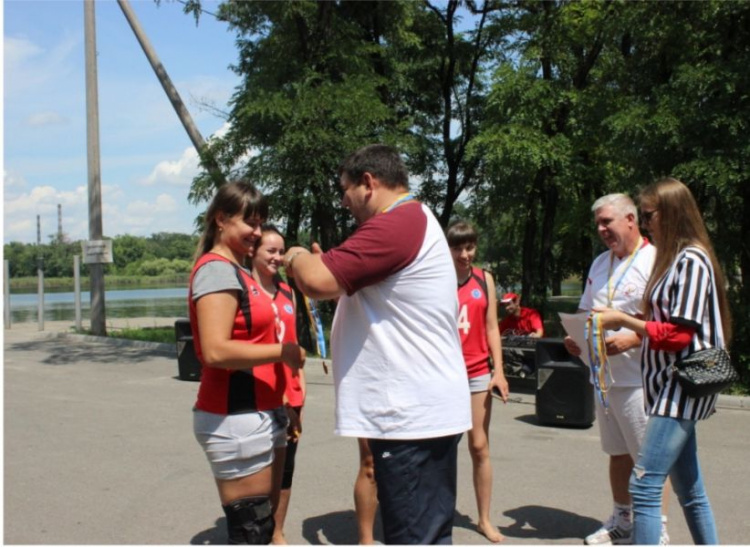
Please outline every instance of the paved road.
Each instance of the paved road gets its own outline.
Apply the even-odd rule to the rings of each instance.
[[[205,458],[192,436],[190,411],[198,384],[179,380],[171,346],[114,344],[81,337],[50,337],[55,326],[40,334],[33,324],[4,331],[5,429],[4,542],[13,544],[213,544],[225,542],[224,519]],[[494,478],[493,519],[507,537],[506,544],[578,544],[610,511],[606,457],[600,452],[597,428],[571,429],[538,426],[532,394],[514,392],[511,404],[494,406],[491,431]],[[356,441],[333,436],[333,387],[318,362],[308,363],[309,395],[287,528],[289,542],[300,544],[354,544],[357,540],[351,486],[357,470]],[[725,398],[718,414],[698,427],[702,461],[723,544],[750,544],[747,510],[750,505],[750,416],[745,399]],[[454,541],[459,544],[488,544],[474,529],[475,512],[470,463],[464,439],[460,448],[459,489]],[[691,542],[676,499],[670,510],[670,532],[674,544]]]

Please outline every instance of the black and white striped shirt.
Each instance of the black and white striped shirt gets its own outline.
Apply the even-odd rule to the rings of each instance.
[[[678,353],[651,349],[648,336],[644,340],[641,357],[641,370],[643,377],[645,410],[648,414],[695,420],[705,419],[714,413],[718,395],[696,398],[686,395],[672,375],[671,365],[680,358],[691,354],[700,349],[725,346],[715,278],[711,262],[705,250],[691,245],[680,252],[671,266],[655,286],[650,296],[654,321],[686,325],[697,330],[688,346]]]

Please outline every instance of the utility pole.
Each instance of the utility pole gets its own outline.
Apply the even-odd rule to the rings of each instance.
[[[59,244],[63,243],[63,238],[62,215],[62,211],[61,204],[57,204],[58,218],[58,232],[57,243]]]
[[[41,248],[41,228],[40,215],[37,215],[37,267],[38,287],[37,300],[38,330],[43,332],[44,328],[44,282],[43,259]]]
[[[191,116],[154,49],[127,0],[118,0],[118,3],[162,86],[202,161],[217,188],[225,182],[224,176],[214,158],[207,149],[205,141],[198,130]]]
[[[102,223],[101,184],[99,137],[98,96],[94,0],[84,0],[84,18],[86,77],[87,134],[88,180],[89,214],[89,241],[101,241],[103,232]],[[106,336],[105,309],[104,268],[102,263],[88,263],[90,276],[91,326],[92,335]]]

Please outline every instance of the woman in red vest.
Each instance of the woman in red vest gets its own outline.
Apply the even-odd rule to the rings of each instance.
[[[261,224],[268,216],[268,206],[264,197],[252,184],[234,181],[221,187],[206,212],[204,233],[199,244],[190,281],[189,298],[190,319],[196,353],[202,365],[201,382],[194,410],[194,432],[210,463],[226,517],[230,544],[266,544],[271,541],[274,529],[271,498],[274,484],[273,465],[275,450],[286,445],[287,416],[283,405],[284,379],[284,363],[295,369],[303,367],[306,352],[296,343],[283,341],[279,314],[271,297],[266,294],[243,264],[261,236]]]
[[[262,237],[257,241],[252,261],[252,275],[263,291],[272,298],[281,320],[282,333],[280,338],[282,342],[297,343],[296,320],[296,304],[294,294],[290,286],[282,281],[279,270],[282,266],[285,249],[285,243],[282,235],[273,225],[265,224],[262,228]],[[287,444],[285,448],[277,449],[274,465],[277,469],[274,475],[280,481],[275,485],[274,494],[278,493],[278,502],[274,506],[275,529],[272,544],[286,544],[283,528],[291,495],[291,491],[298,441],[301,434],[301,419],[306,387],[303,369],[296,369],[284,365],[285,383],[284,399],[290,421],[287,431]]]

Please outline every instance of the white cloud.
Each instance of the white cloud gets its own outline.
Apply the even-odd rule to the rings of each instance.
[[[40,54],[45,50],[32,42],[28,38],[20,37],[4,36],[4,60],[5,68],[10,72],[16,71],[31,59]]]
[[[194,147],[190,146],[184,150],[180,158],[176,160],[167,160],[159,162],[154,168],[148,176],[140,180],[139,184],[146,186],[166,185],[184,187],[189,187],[194,179],[200,171],[198,154]],[[230,123],[226,122],[208,138],[210,139],[223,137],[228,131],[231,125]],[[243,156],[240,161],[246,160],[248,156]]]
[[[66,117],[56,112],[50,111],[33,114],[26,119],[27,126],[36,127],[41,127],[53,125],[64,125],[68,124],[70,120]]]
[[[40,213],[45,213],[57,210],[57,204],[70,205],[77,206],[85,203],[85,187],[80,187],[73,191],[60,191],[50,186],[38,186],[33,188],[30,192],[21,194],[16,197],[5,202],[6,209],[6,213],[19,214],[25,214],[33,212]]]
[[[82,186],[70,191],[60,191],[50,186],[36,186],[29,191],[21,192],[14,196],[5,195],[4,208],[4,240],[9,241],[17,241],[30,242],[36,241],[36,219],[38,214],[40,218],[42,242],[47,242],[47,235],[56,233],[58,224],[58,204],[61,205],[63,217],[63,231],[70,234],[75,239],[80,238],[80,234],[72,234],[68,221],[74,218],[77,223],[81,218],[87,219],[87,189]]]
[[[43,87],[49,83],[62,80],[74,67],[73,56],[80,52],[83,37],[68,33],[50,49],[43,48],[26,37],[4,36],[4,74],[13,76],[4,80],[4,88],[6,99],[27,93]]]
[[[212,134],[210,138],[220,138],[225,136],[228,132],[231,126],[231,122],[224,122],[222,126]]]
[[[184,150],[181,157],[175,161],[167,160],[160,162],[156,166],[148,176],[139,183],[146,186],[163,185],[167,185],[188,187],[199,171],[199,161],[197,152],[193,147],[189,147]]]
[[[13,171],[9,171],[4,169],[3,172],[4,177],[3,186],[5,200],[14,198],[26,188],[26,181],[22,175]]]
[[[173,212],[178,208],[175,199],[171,196],[167,194],[159,194],[153,202],[140,201],[134,201],[128,204],[125,210],[126,213],[133,218],[145,218],[152,219],[157,216],[163,214],[168,214]]]
[[[142,236],[148,236],[154,233],[163,232],[169,232],[188,233],[192,232],[192,223],[197,213],[193,208],[182,203],[173,196],[166,193],[161,193],[152,200],[141,199],[108,208],[104,214],[106,227],[105,234],[111,236],[125,233]]]

